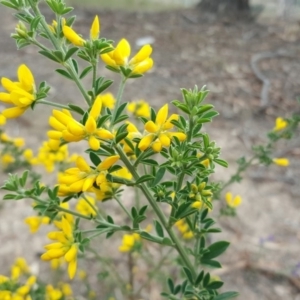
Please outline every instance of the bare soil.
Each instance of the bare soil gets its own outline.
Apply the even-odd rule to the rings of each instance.
[[[156,40],[153,44],[155,68],[140,81],[133,80],[125,89],[124,100],[146,99],[156,108],[174,99],[181,99],[180,88],[192,88],[195,84],[200,87],[205,84],[211,92],[207,101],[213,104],[220,113],[219,117],[205,128],[222,148],[222,157],[230,162],[230,169],[217,168],[215,180],[226,180],[234,171],[238,157],[251,155],[251,145],[265,142],[265,133],[273,128],[276,116],[288,117],[293,113],[300,112],[296,99],[300,94],[299,76],[300,72],[299,53],[300,30],[299,23],[290,23],[277,20],[261,20],[255,23],[237,23],[233,20],[219,21],[205,17],[202,12],[191,9],[176,11],[151,13],[112,11],[97,11],[101,19],[101,34],[116,41],[126,36],[136,51],[135,43],[138,39],[151,36]],[[287,156],[292,164],[287,169],[273,165],[268,169],[258,165],[251,168],[245,175],[242,183],[233,185],[230,190],[234,194],[241,194],[244,203],[238,210],[238,217],[231,219],[223,217],[218,220],[224,231],[218,238],[231,240],[231,246],[222,259],[224,269],[215,272],[225,281],[224,290],[239,290],[241,300],[263,300],[300,299],[300,271],[296,269],[300,262],[300,202],[300,143],[299,133],[293,141],[281,143],[276,151],[276,157]],[[0,7],[0,76],[15,78],[18,65],[25,63],[31,68],[38,82],[45,80],[52,86],[51,96],[53,100],[65,103],[82,101],[78,90],[66,79],[53,72],[57,66],[38,55],[36,48],[30,47],[17,51],[13,40],[8,37],[14,30],[16,22],[10,10]],[[0,219],[0,273],[4,273],[17,255],[23,255],[37,268],[43,268],[37,257],[46,241],[44,234],[30,235],[22,220],[33,213],[27,202],[1,202]],[[34,113],[29,112],[18,120],[9,124],[9,134],[24,136],[29,147],[37,147],[45,137],[50,109],[38,105]],[[277,57],[261,60],[259,67],[271,82],[268,107],[262,110],[260,106],[260,93],[262,85],[251,69],[250,62],[252,56],[264,52],[282,53]],[[74,28],[87,37],[94,12],[87,9],[76,9],[78,18]],[[117,79],[110,91],[117,92],[118,79],[102,66],[99,72],[107,77]],[[157,291],[151,290],[144,299],[158,300]],[[5,175],[1,174],[0,179],[4,181]]]

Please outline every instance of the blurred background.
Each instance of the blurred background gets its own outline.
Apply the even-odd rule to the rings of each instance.
[[[69,0],[70,5],[74,5],[77,18],[73,28],[84,37],[89,36],[89,29],[95,14],[99,15],[101,23],[101,35],[117,42],[124,37],[131,43],[133,53],[143,45],[149,43],[153,46],[155,67],[141,79],[130,81],[125,90],[124,101],[144,99],[155,108],[175,99],[181,99],[180,89],[206,85],[211,92],[207,101],[213,104],[220,115],[212,124],[205,125],[205,129],[223,150],[222,158],[230,162],[230,169],[216,168],[215,181],[226,180],[236,169],[236,161],[239,157],[251,155],[251,146],[266,142],[266,132],[273,129],[276,116],[289,117],[293,113],[300,111],[296,100],[300,95],[299,77],[300,73],[300,0],[294,0],[192,0],[89,0]],[[224,290],[238,290],[243,300],[263,300],[300,299],[300,203],[300,142],[299,133],[290,143],[280,143],[275,153],[277,157],[288,157],[292,163],[289,168],[253,166],[245,175],[243,182],[230,187],[231,193],[242,195],[243,201],[236,218],[221,217],[218,222],[224,231],[219,238],[230,240],[231,246],[221,260],[225,268],[216,273],[225,283]],[[0,6],[0,76],[15,78],[17,67],[22,63],[26,63],[34,73],[37,82],[44,80],[52,87],[50,97],[62,103],[83,103],[77,89],[66,79],[54,72],[58,65],[37,55],[37,49],[29,47],[17,51],[14,42],[10,37],[17,22],[9,9]],[[17,255],[23,255],[38,269],[44,268],[38,258],[46,239],[44,234],[30,235],[22,220],[33,213],[31,207],[25,202],[2,202],[0,212],[0,273],[4,273]],[[9,122],[8,131],[13,136],[24,136],[29,147],[36,148],[46,139],[47,121],[51,109],[37,106],[35,112],[28,112],[18,120]],[[102,63],[98,73],[116,81],[109,91],[116,93],[119,81],[119,77],[107,70]],[[149,300],[161,299],[154,287],[149,293]],[[48,23],[52,22],[53,16],[48,10],[44,9]],[[54,178],[47,176],[46,181],[55,182]],[[5,179],[6,174],[0,174],[0,182]],[[74,151],[81,151],[80,145],[76,145]],[[84,83],[88,86],[89,81],[87,77]]]

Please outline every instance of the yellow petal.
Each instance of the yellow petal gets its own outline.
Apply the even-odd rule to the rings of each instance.
[[[51,139],[60,140],[61,137],[62,139],[62,132],[58,131],[50,130],[48,131],[47,132],[47,136]]]
[[[179,115],[175,114],[172,114],[167,120],[163,126],[164,131],[165,130],[169,130],[173,128],[175,126],[170,122],[173,120],[177,120],[179,119]]]
[[[22,86],[28,92],[34,91],[33,90],[34,84],[34,78],[29,68],[24,64],[22,64],[18,69],[18,78]]]
[[[149,147],[152,142],[154,138],[154,135],[152,134],[150,134],[142,138],[140,142],[139,143],[138,147],[141,151],[145,151]]]
[[[65,217],[62,217],[62,230],[65,235],[65,236],[70,237],[74,236],[73,235],[72,227],[71,225]]]
[[[12,103],[11,98],[9,93],[7,93],[1,92],[0,95],[0,101],[7,103]]]
[[[53,116],[60,122],[64,125],[67,126],[68,123],[72,120],[73,120],[71,113],[67,110],[60,111],[55,109],[52,112]]]
[[[159,129],[157,125],[152,121],[148,121],[145,125],[145,129],[149,132],[152,133],[156,133]]]
[[[167,134],[171,137],[176,137],[180,140],[178,141],[182,141],[180,142],[184,141],[186,138],[186,134],[179,132],[171,132]]]
[[[96,15],[92,24],[90,32],[90,36],[91,40],[95,40],[99,38],[100,30],[100,25],[98,16]]]
[[[97,167],[98,170],[106,170],[108,169],[119,160],[120,157],[117,155],[113,156],[108,157],[101,162]]]
[[[274,157],[273,162],[279,166],[285,167],[289,165],[289,160],[286,158],[275,158]]]
[[[118,68],[118,66],[113,58],[107,53],[101,55],[101,59],[103,60],[106,65],[116,68]]]
[[[225,195],[225,199],[227,204],[230,206],[231,206],[232,200],[233,197],[231,192],[227,192]]]
[[[100,95],[98,95],[95,100],[90,112],[89,115],[96,120],[99,116],[101,112],[102,106],[102,96]]]
[[[156,118],[156,122],[154,122],[158,125],[163,125],[166,121],[168,113],[168,104],[165,104],[158,112]]]
[[[97,150],[100,148],[100,141],[94,136],[90,136],[88,140],[88,141],[90,148],[96,151]]]
[[[24,113],[27,108],[28,107],[11,107],[13,108],[9,108],[2,111],[2,115],[7,118],[9,119],[10,118],[16,118],[20,116]]]
[[[72,142],[77,142],[83,139],[84,137],[83,135],[79,135],[77,136],[72,134],[68,131],[67,130],[63,130],[62,132],[62,136],[65,141]]]
[[[145,60],[151,55],[152,51],[152,47],[148,44],[149,45],[144,45],[134,57],[130,60],[129,64],[132,65],[137,64]]]
[[[134,67],[132,71],[132,74],[143,74],[149,70],[153,67],[153,62],[152,58],[147,58],[147,59],[141,62]]]
[[[75,260],[77,259],[73,260],[69,263],[68,268],[68,272],[70,280],[71,279],[73,279],[75,275],[77,267],[77,260]]]
[[[160,152],[162,149],[162,144],[158,139],[152,144],[152,148],[154,152]]]
[[[84,192],[90,189],[93,185],[95,181],[96,178],[96,174],[95,176],[86,178],[82,187],[82,191]]]
[[[85,40],[80,37],[71,27],[65,25],[64,27],[63,25],[63,33],[66,38],[67,39],[73,44],[76,46],[83,46],[85,44]]]
[[[109,131],[105,129],[101,129],[103,128],[99,129],[96,132],[97,135],[102,139],[113,139],[114,137],[114,135]]]
[[[5,89],[9,92],[11,92],[18,87],[17,86],[17,85],[9,79],[4,77],[1,79],[1,83],[4,88]]]
[[[158,136],[160,143],[161,141],[162,146],[167,147],[169,147],[171,142],[170,138],[165,134],[160,134],[159,137]]]
[[[80,123],[73,119],[68,123],[67,128],[67,129],[72,135],[79,136],[84,136],[85,134],[85,127]]]
[[[6,123],[6,119],[1,113],[0,116],[0,126],[3,125],[7,124]]]
[[[83,158],[79,156],[78,157],[76,160],[76,165],[81,171],[90,172],[91,168],[90,170],[90,167],[84,159],[85,158]]]
[[[67,262],[70,263],[71,261],[76,259],[77,253],[77,247],[74,243],[65,255],[64,257]]]
[[[49,125],[54,128],[54,129],[58,131],[62,131],[66,129],[66,126],[64,125],[55,118],[56,117],[50,116],[49,119]]]
[[[97,127],[97,125],[95,119],[91,116],[89,116],[85,124],[85,128],[88,133],[94,133],[96,131]]]
[[[122,39],[118,44],[115,49],[113,54],[113,58],[116,64],[120,66],[123,66],[127,64],[128,60],[128,58],[130,55],[131,50],[130,45],[126,39]]]
[[[241,205],[242,201],[242,200],[241,196],[237,195],[233,200],[233,203],[234,207],[237,207]]]

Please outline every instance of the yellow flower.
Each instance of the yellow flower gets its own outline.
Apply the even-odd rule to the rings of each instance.
[[[88,140],[89,146],[94,150],[98,150],[100,147],[100,140],[110,140],[114,138],[113,134],[109,131],[103,128],[97,128],[97,120],[100,114],[102,107],[102,99],[99,97],[97,97],[90,111],[87,119],[85,125],[81,124],[72,117],[71,113],[67,110],[57,111],[59,110],[53,110],[53,116],[50,117],[49,124],[56,130],[48,131],[48,136],[50,139],[59,140],[62,138],[68,142],[77,142],[83,140]]]
[[[95,182],[99,185],[103,182],[106,182],[106,172],[120,157],[116,155],[108,157],[101,162],[95,169],[92,169],[83,158],[79,156],[76,161],[76,168],[71,168],[66,170],[59,178],[59,195],[64,195],[70,193],[76,193],[88,191],[92,187]]]
[[[106,93],[102,95],[98,95],[96,98],[96,99],[100,98],[102,102],[102,104],[104,107],[108,107],[109,109],[113,109],[115,105],[116,100],[113,95],[114,94],[108,93]]]
[[[47,285],[46,288],[46,299],[44,300],[59,300],[63,297],[63,293],[59,289],[55,289],[52,285]]]
[[[50,139],[49,141],[45,141],[39,149],[39,152],[37,156],[37,161],[42,164],[44,165],[45,169],[49,172],[53,172],[54,170],[55,164],[61,162],[65,162],[67,159],[69,154],[68,151],[68,147],[69,146],[65,145],[60,146],[60,141],[58,140],[52,140]]]
[[[23,147],[25,144],[25,142],[23,138],[15,138],[13,141],[14,145],[17,147]]]
[[[77,203],[76,208],[77,211],[82,214],[88,216],[93,215],[91,216],[95,216],[97,214],[95,210],[90,206],[84,198],[80,198]],[[88,200],[94,207],[96,210],[97,208],[95,204],[95,199],[89,196],[85,196]]]
[[[24,222],[28,225],[30,229],[30,233],[36,233],[42,224],[49,224],[50,222],[50,218],[46,216],[29,216],[31,217],[27,217]]]
[[[180,141],[184,141],[186,139],[186,135],[181,132],[167,132],[175,126],[170,122],[173,120],[178,120],[179,116],[176,114],[172,114],[167,120],[168,112],[168,104],[166,104],[157,112],[155,123],[151,120],[146,123],[144,127],[146,132],[146,134],[141,140],[138,146],[140,150],[144,151],[150,147],[150,145],[155,152],[160,152],[163,147],[169,147],[171,143],[172,137],[177,137]]]
[[[73,223],[70,223],[64,216],[62,219],[62,227],[61,231],[51,232],[48,234],[48,238],[55,241],[54,243],[46,245],[45,248],[47,250],[41,257],[42,260],[50,261],[50,260],[59,258],[64,256],[64,260],[68,263],[68,273],[71,280],[75,276],[77,265],[77,258],[78,246],[74,239],[73,234]]]
[[[127,106],[127,110],[137,117],[142,117],[149,118],[150,116],[150,108],[149,104],[146,101],[142,100],[138,100],[140,101],[130,102]]]
[[[227,192],[225,196],[225,198],[226,202],[229,207],[235,208],[241,205],[242,201],[242,200],[241,196],[238,195],[233,198],[233,197],[232,193],[228,192]]]
[[[122,39],[117,45],[115,49],[112,51],[101,55],[102,60],[109,66],[119,71],[121,66],[127,68],[131,70],[130,75],[138,74],[142,74],[146,72],[153,67],[153,61],[150,57],[153,48],[149,45],[144,45],[136,55],[129,61],[130,52],[131,54],[131,49],[130,45],[126,39]]]
[[[118,190],[121,186],[121,184],[109,182],[105,180],[106,173],[102,172],[104,176],[99,176],[98,183],[97,181],[98,187],[98,188],[93,187],[90,191],[95,193],[95,196],[97,200],[102,201],[110,199],[114,197]],[[111,173],[114,177],[118,177],[130,180],[132,179],[132,175],[126,168],[122,168],[118,170]]]
[[[274,157],[273,162],[279,166],[285,167],[289,166],[289,160],[286,158],[275,158]]]
[[[70,27],[66,25],[65,24],[62,28],[63,33],[66,39],[74,45],[77,46],[82,47],[87,42],[82,38]],[[95,40],[99,38],[100,31],[100,27],[99,20],[98,16],[95,16],[95,17],[90,30],[90,36],[91,40]]]
[[[10,163],[11,164],[15,162],[15,158],[11,155],[7,153],[5,154],[0,157],[1,159],[1,163],[5,166],[3,167],[7,167]]]
[[[6,118],[14,118],[18,117],[24,113],[31,105],[36,99],[35,92],[35,85],[34,78],[30,70],[26,65],[22,64],[18,69],[18,82],[13,82],[7,78],[3,77],[1,80],[2,85],[7,92],[7,93],[4,92],[0,93],[0,101],[4,102],[8,104],[12,104],[13,106],[2,111],[2,115]]]
[[[128,234],[124,234],[122,241],[122,245],[120,246],[119,247],[119,251],[122,252],[128,252],[132,251],[135,245],[137,245],[138,242],[140,242],[140,235],[136,233],[134,233],[130,235]]]
[[[277,119],[276,117],[275,126],[273,129],[273,131],[279,131],[284,129],[288,126],[288,122],[283,119],[284,118],[279,117]]]

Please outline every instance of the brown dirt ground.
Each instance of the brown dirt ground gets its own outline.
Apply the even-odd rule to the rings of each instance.
[[[159,13],[132,13],[117,11],[97,11],[101,18],[102,35],[117,41],[125,36],[133,46],[138,38],[149,36],[153,37],[155,68],[140,81],[132,81],[126,88],[124,100],[145,99],[155,107],[172,100],[180,98],[180,87],[191,88],[196,84],[200,86],[206,84],[211,92],[208,101],[214,104],[220,115],[214,122],[204,127],[222,148],[223,158],[230,162],[229,170],[217,169],[216,180],[226,179],[232,174],[236,166],[235,162],[238,157],[251,154],[251,145],[265,141],[265,132],[272,129],[276,116],[290,116],[292,112],[299,111],[295,99],[300,93],[299,77],[300,71],[299,59],[300,55],[299,44],[300,28],[298,23],[286,23],[276,20],[262,20],[258,23],[245,24],[232,21],[205,21],[201,14],[193,9]],[[238,217],[234,219],[223,218],[219,221],[225,230],[219,238],[226,238],[231,241],[231,246],[222,259],[225,268],[218,273],[225,282],[224,290],[236,290],[240,292],[239,299],[252,300],[300,299],[300,278],[292,274],[300,260],[299,254],[300,227],[299,206],[300,144],[299,133],[293,141],[286,143],[281,143],[276,151],[276,156],[288,156],[292,164],[287,170],[273,165],[269,169],[259,166],[253,167],[248,171],[242,184],[237,184],[231,187],[232,193],[242,195],[244,201],[238,212]],[[78,91],[68,81],[53,72],[57,65],[36,55],[36,49],[31,47],[16,51],[14,41],[8,37],[14,30],[16,22],[8,9],[0,7],[0,76],[14,78],[18,64],[25,63],[32,69],[37,81],[46,80],[53,88],[50,96],[55,100],[64,103],[81,101]],[[23,224],[23,219],[32,213],[30,206],[24,202],[4,202],[0,211],[0,273],[4,273],[17,255],[24,255],[37,269],[40,265],[35,256],[40,252],[45,241],[43,234],[31,236]],[[25,136],[28,146],[35,147],[44,139],[50,110],[44,107],[37,107],[37,112],[29,112],[17,121],[9,124],[9,134]],[[271,82],[268,108],[263,111],[259,108],[261,84],[251,70],[250,61],[253,54],[268,51],[279,51],[284,51],[285,56],[263,60],[259,65]],[[87,35],[94,11],[81,9],[77,11],[78,19],[75,29]],[[159,300],[156,289],[150,289],[144,299]],[[101,71],[104,76],[111,77],[111,73],[102,67]],[[110,90],[116,92],[117,82]],[[1,175],[1,181],[6,177]]]

